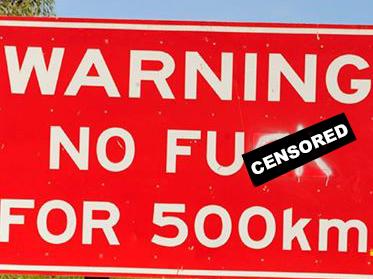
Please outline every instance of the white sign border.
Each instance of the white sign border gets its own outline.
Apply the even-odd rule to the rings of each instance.
[[[346,28],[314,27],[267,27],[265,26],[261,27],[257,26],[217,25],[167,24],[135,23],[124,23],[85,22],[73,21],[69,22],[63,21],[52,21],[10,20],[0,19],[0,26],[13,27],[28,27],[51,28],[85,29],[99,29],[122,30],[153,31],[178,31],[183,32],[187,31],[196,32],[211,32],[234,33],[259,33],[282,34],[297,34],[330,35],[352,35],[369,36],[373,35],[373,29]]]

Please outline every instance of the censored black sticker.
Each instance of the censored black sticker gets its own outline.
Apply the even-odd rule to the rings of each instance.
[[[356,138],[345,114],[342,113],[292,134],[266,145],[246,153],[242,155],[246,167],[254,186],[259,186],[271,180],[322,156],[343,146],[356,140]]]

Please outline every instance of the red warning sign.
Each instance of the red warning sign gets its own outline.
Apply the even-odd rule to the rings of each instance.
[[[373,218],[370,209],[373,197],[372,130],[372,50],[373,26],[344,26],[265,24],[63,19],[17,18],[0,18],[0,268],[1,272],[26,273],[201,277],[304,278],[372,278]],[[266,183],[260,187],[253,187],[245,169],[242,154],[340,113],[345,113],[356,136],[356,141]]]

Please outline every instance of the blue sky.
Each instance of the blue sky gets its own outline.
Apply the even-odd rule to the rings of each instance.
[[[61,17],[119,18],[128,19],[165,19],[198,20],[235,21],[264,22],[287,22],[310,23],[330,23],[361,24],[373,24],[373,0],[262,0],[56,0],[56,7],[57,15]]]

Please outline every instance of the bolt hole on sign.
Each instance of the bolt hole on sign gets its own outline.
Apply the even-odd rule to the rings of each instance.
[[[373,279],[373,219],[371,208],[373,197],[372,133],[373,117],[372,83],[373,69],[373,26],[317,25],[66,19],[15,18],[1,17],[0,25],[0,271],[12,273],[76,274],[96,276],[222,277],[271,278],[322,278]],[[357,140],[265,183],[260,187],[254,187],[247,174],[242,158],[243,154],[341,113],[346,113]]]

